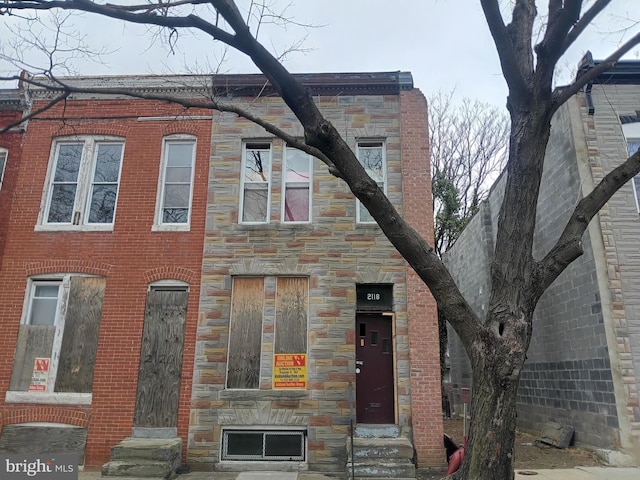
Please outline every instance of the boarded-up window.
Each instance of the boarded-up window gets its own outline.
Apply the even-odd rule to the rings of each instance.
[[[10,387],[12,391],[57,392],[88,393],[92,391],[93,375],[105,282],[103,278],[72,276],[66,276],[59,279],[46,281],[36,280],[31,282],[28,295],[25,319],[20,328]],[[46,359],[38,362],[44,367],[40,372],[34,373],[35,359]]]
[[[307,353],[307,323],[308,301],[308,277],[279,277],[277,281],[276,310],[275,341],[274,353]]]
[[[227,388],[234,389],[255,389],[259,388],[262,325],[264,298],[264,279],[252,277],[239,277],[234,279],[233,287],[229,339],[229,347],[227,381]]]

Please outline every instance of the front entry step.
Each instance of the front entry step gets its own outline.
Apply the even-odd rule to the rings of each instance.
[[[347,471],[350,476],[353,468],[356,478],[361,478],[369,480],[378,479],[416,479],[415,466],[413,462],[414,448],[409,436],[404,436],[397,425],[360,425],[356,426],[352,450],[350,438],[347,443],[348,456]]]
[[[182,442],[181,438],[136,438],[128,437],[111,449],[111,460],[102,466],[102,476],[121,477],[133,477],[160,480],[169,480],[176,476],[175,470],[180,466]]]

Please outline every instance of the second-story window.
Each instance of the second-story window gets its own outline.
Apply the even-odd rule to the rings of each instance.
[[[283,178],[283,188],[284,192],[283,203],[283,213],[282,217],[284,222],[310,222],[311,194],[312,164],[312,157],[306,153],[297,149],[287,146],[285,154],[285,164]]]
[[[158,203],[158,211],[156,215],[156,224],[158,228],[184,227],[189,226],[192,200],[196,140],[190,136],[166,138],[164,143]]]
[[[384,146],[384,142],[380,141],[359,141],[357,147],[357,157],[367,173],[378,185],[386,194],[386,163]],[[369,212],[359,200],[357,202],[357,211],[356,215],[358,223],[374,223],[375,221]]]
[[[4,176],[5,165],[6,167],[7,151],[4,149],[0,148],[0,188],[1,190]]]
[[[124,141],[118,140],[91,138],[58,141],[54,143],[53,164],[50,174],[42,224],[48,226],[74,227],[89,226],[112,228],[114,222],[124,147]]]
[[[636,174],[632,180],[632,185],[633,183],[637,209],[640,213],[640,174]],[[628,152],[630,156],[640,149],[640,138],[636,139],[628,139],[627,144]]]
[[[270,211],[269,209],[270,199],[271,175],[271,144],[266,142],[249,142],[244,145],[242,165],[242,194],[240,200],[240,219],[241,223],[268,223]]]

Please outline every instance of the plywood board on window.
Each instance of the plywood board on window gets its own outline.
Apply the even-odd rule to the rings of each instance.
[[[255,389],[259,387],[260,360],[264,296],[264,279],[252,277],[239,277],[234,280],[232,299],[232,312],[230,322],[230,334],[227,384],[227,388]]]
[[[275,340],[274,353],[295,353],[302,354],[307,352],[307,323],[308,301],[308,277],[279,277],[277,281],[276,310]]]
[[[34,362],[36,358],[50,358],[51,356],[55,330],[55,326],[28,325],[24,324],[20,326],[10,386],[10,391],[28,391],[32,378],[34,366]]]

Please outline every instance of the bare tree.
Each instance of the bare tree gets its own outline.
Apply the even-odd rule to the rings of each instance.
[[[470,218],[476,213],[479,203],[486,198],[491,184],[505,165],[508,150],[509,128],[509,119],[505,112],[489,104],[464,98],[460,104],[454,103],[454,91],[447,93],[439,92],[428,97],[429,109],[429,126],[432,175],[432,188],[434,199],[434,247],[440,256],[453,246],[458,236]]]
[[[497,50],[509,93],[507,103],[511,124],[504,199],[500,212],[494,260],[491,269],[491,295],[485,318],[480,318],[472,310],[432,246],[404,221],[373,179],[368,176],[353,152],[331,123],[324,118],[308,93],[272,54],[259,43],[236,4],[230,0],[150,0],[134,5],[127,3],[104,4],[88,0],[0,0],[0,14],[53,9],[78,10],[137,23],[164,27],[173,31],[196,29],[250,57],[295,114],[304,129],[305,138],[296,145],[313,152],[339,176],[368,210],[387,237],[429,287],[442,311],[459,336],[471,360],[473,371],[472,422],[468,448],[459,477],[486,480],[513,479],[513,449],[515,437],[516,396],[519,379],[531,338],[533,312],[541,295],[566,267],[583,253],[581,239],[589,222],[618,189],[640,170],[640,151],[605,176],[592,192],[578,202],[558,241],[542,259],[535,259],[532,253],[537,201],[552,116],[558,108],[592,79],[615,64],[618,59],[640,42],[640,33],[632,36],[605,60],[561,90],[553,87],[554,70],[559,60],[596,17],[610,4],[612,0],[549,0],[546,20],[540,33],[534,28],[538,14],[535,0],[514,0],[509,3],[511,15],[506,24],[499,0],[479,0]],[[476,447],[475,439],[491,440],[491,448]],[[262,122],[274,135],[286,135]]]

